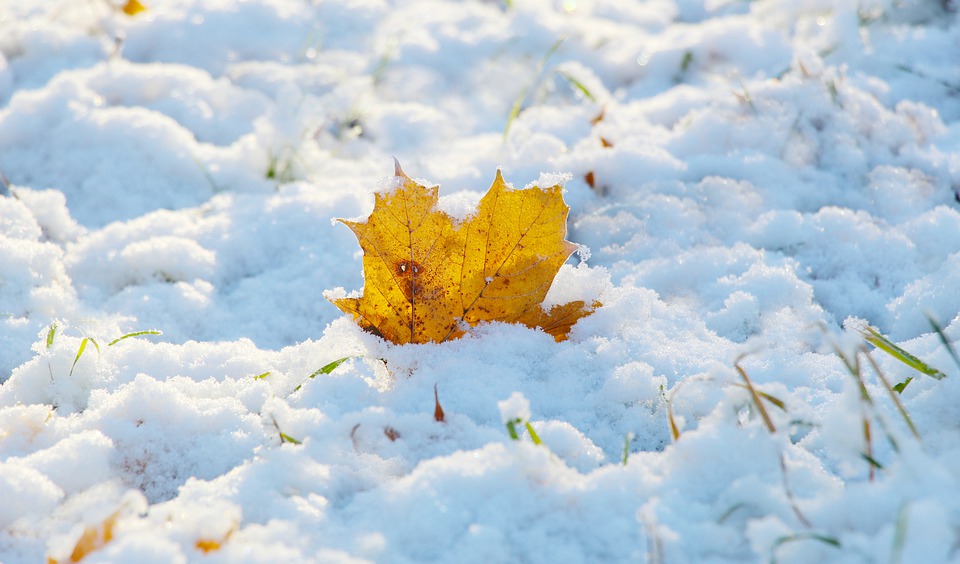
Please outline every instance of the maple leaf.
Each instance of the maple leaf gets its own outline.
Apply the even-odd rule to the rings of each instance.
[[[568,210],[559,185],[516,190],[506,185],[498,169],[493,185],[479,203],[476,213],[460,223],[438,208],[438,186],[426,187],[410,179],[396,162],[397,188],[376,193],[374,210],[365,222],[339,220],[353,230],[363,251],[364,290],[362,296],[330,300],[343,311],[352,315],[361,327],[397,344],[439,342],[461,337],[467,328],[485,321],[501,321],[539,327],[559,341],[564,340],[573,324],[600,305],[575,301],[544,311],[541,304],[558,270],[577,247],[565,239]]]

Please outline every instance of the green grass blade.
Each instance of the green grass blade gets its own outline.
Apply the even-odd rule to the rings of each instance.
[[[280,431],[279,434],[281,439],[281,443],[288,442],[299,446],[303,442]]]
[[[530,422],[525,422],[525,426],[528,433],[531,439],[535,445],[542,445],[542,442],[538,435],[535,431],[533,427]]]
[[[946,336],[942,327],[934,320],[932,316],[926,315],[927,318],[931,326],[938,336],[941,342],[945,347],[959,369],[960,367],[960,357]]]
[[[527,86],[518,96],[514,101],[507,119],[503,134],[503,141],[506,141],[508,134],[513,122],[518,116],[522,108],[523,103],[534,86],[538,84],[544,69],[547,63],[552,56],[559,48],[566,38],[562,37],[552,45],[541,59],[534,73],[534,82]]]
[[[51,348],[54,342],[55,337],[58,326],[57,322],[53,322],[50,327],[47,333],[46,340],[46,348],[49,349]]]
[[[162,332],[158,330],[146,330],[142,331],[138,331],[126,334],[113,340],[107,344],[108,347],[113,345],[123,340],[131,337],[135,337],[145,335],[162,335]]]
[[[506,425],[510,438],[515,441],[519,441],[519,436],[516,429],[516,424],[520,423],[523,421],[517,417],[516,419],[510,420],[506,422]]]
[[[836,548],[841,548],[842,546],[839,540],[833,537],[813,532],[805,532],[782,536],[777,539],[772,547],[771,564],[777,563],[776,554],[776,550],[781,546],[787,543],[808,540],[812,540],[820,542]]]
[[[907,379],[893,386],[893,390],[897,392],[898,394],[902,394],[903,391],[909,384],[914,378],[909,376]]]
[[[865,325],[860,331],[866,341],[913,369],[939,380],[944,378],[947,375],[935,368],[930,366],[895,344],[871,326]]]
[[[908,523],[908,506],[905,504],[899,509],[895,525],[894,534],[891,550],[891,556],[890,561],[894,563],[898,563],[902,561],[902,555],[906,539],[906,534]]]
[[[595,103],[597,102],[596,98],[584,84],[580,81],[568,73],[563,71],[557,71],[557,73],[568,81],[574,88],[580,92],[589,100]]]
[[[352,357],[348,356],[333,361],[325,365],[307,377],[309,379],[313,379],[319,375],[324,375],[332,373],[337,367]],[[299,391],[302,387],[302,383],[294,389],[294,392]]]
[[[254,376],[255,381],[256,380],[262,380],[267,378],[271,373],[272,372],[268,371],[261,374]]]
[[[309,376],[310,379],[314,378],[319,375],[324,375],[332,373],[336,368],[351,357],[343,357],[327,364],[322,367]]]
[[[869,463],[871,467],[881,470],[884,468],[882,464],[869,454],[865,453],[861,453],[861,457]]]
[[[739,358],[734,366],[743,379],[745,384],[751,395],[751,397],[759,412],[769,432],[776,433],[776,429],[769,415],[760,398],[760,395],[754,387],[746,372],[739,364]]]
[[[628,432],[625,436],[624,441],[624,445],[622,457],[622,464],[627,465],[629,457],[630,451],[630,444],[634,437],[634,435],[632,432]]]
[[[902,388],[898,391],[890,385],[888,381],[880,369],[878,364],[869,353],[865,353],[867,358],[878,378],[886,390],[914,436],[919,440],[920,436],[918,431],[904,407],[898,396]]]
[[[83,354],[86,348],[89,338],[84,338],[81,342],[77,352],[69,374],[69,376],[72,376],[76,365]]]
[[[529,90],[529,88],[525,88],[515,100],[508,115],[507,121],[504,129],[503,136],[504,142],[507,138],[508,134],[513,122],[518,116],[521,110],[522,104],[526,97]]]

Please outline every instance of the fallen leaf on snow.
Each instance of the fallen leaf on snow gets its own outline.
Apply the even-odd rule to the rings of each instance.
[[[438,187],[426,187],[410,179],[396,163],[397,189],[376,193],[374,210],[365,222],[339,220],[354,231],[363,250],[364,290],[360,297],[348,297],[331,300],[341,310],[352,315],[361,327],[397,344],[439,342],[461,337],[468,328],[484,321],[499,321],[541,328],[559,341],[565,340],[573,324],[600,305],[575,301],[544,311],[540,306],[560,267],[577,247],[565,239],[568,208],[563,201],[561,185],[517,190],[507,186],[499,171],[490,189],[480,201],[476,213],[461,223],[437,208]]]

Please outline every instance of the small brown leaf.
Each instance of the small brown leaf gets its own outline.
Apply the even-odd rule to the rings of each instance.
[[[599,138],[603,147],[605,148],[609,148],[613,147],[613,143],[609,141],[609,140],[602,136],[599,137]]]
[[[590,123],[594,126],[601,122],[604,118],[605,116],[605,108],[602,108],[598,115],[591,119]]]
[[[437,383],[434,387],[435,397],[435,410],[434,415],[435,421],[440,422],[445,422],[445,415],[439,401],[438,396]]]
[[[595,189],[595,173],[591,170],[584,175],[584,179],[586,183],[591,189]]]
[[[392,442],[396,440],[402,436],[397,430],[390,426],[386,426],[384,429],[384,433],[390,440]]]

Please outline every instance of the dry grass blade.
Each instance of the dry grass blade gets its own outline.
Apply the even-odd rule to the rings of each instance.
[[[914,436],[919,440],[921,438],[919,433],[899,398],[899,394],[890,384],[880,369],[877,363],[869,353],[865,351],[865,355],[878,378],[886,390]]]
[[[780,455],[780,464],[782,475],[783,486],[788,500],[795,515],[798,519],[805,527],[809,528],[813,527],[811,523],[800,510],[797,504],[789,485],[787,478],[787,473],[786,462],[782,452]]]
[[[666,406],[666,410],[669,428],[672,440],[675,442],[679,440],[680,436],[680,431],[678,426],[676,423],[673,412],[671,399],[673,394],[671,392],[671,398],[666,397],[666,394],[663,395]]]
[[[734,363],[734,367],[743,379],[745,384],[751,395],[753,402],[756,406],[768,430],[772,433],[776,433],[776,429],[767,411],[762,402],[759,394],[753,385],[749,377],[745,371],[739,364],[743,357],[739,357]]]
[[[786,412],[786,405],[783,401],[776,397],[761,390],[756,390],[757,394],[762,398],[766,400],[774,405],[780,409]],[[746,389],[749,389],[745,384],[735,383],[732,385]]]
[[[841,359],[849,374],[855,379],[860,393],[861,415],[865,451],[861,456],[870,463],[869,472],[869,478],[872,482],[875,477],[875,469],[882,467],[873,457],[871,425],[866,413],[866,409],[874,409],[874,404],[864,381],[859,356],[860,352],[866,352],[862,347],[855,350],[851,359],[840,349],[838,345],[834,344],[834,352]],[[897,443],[889,431],[884,427],[888,439],[894,450],[898,450]],[[877,419],[882,423],[883,419]]]

